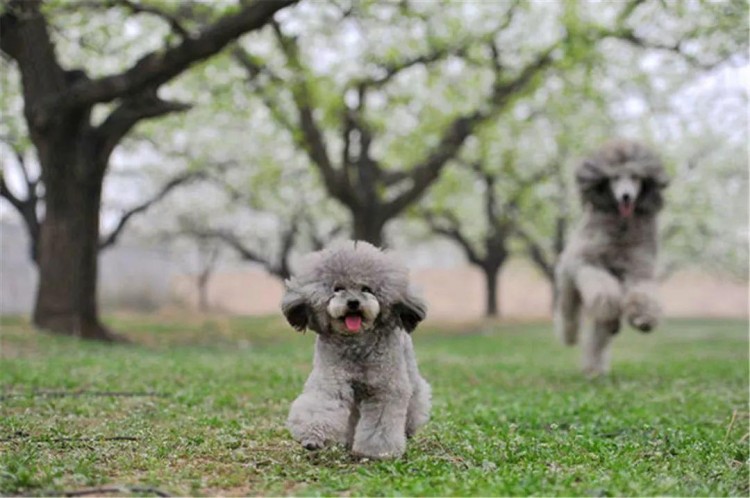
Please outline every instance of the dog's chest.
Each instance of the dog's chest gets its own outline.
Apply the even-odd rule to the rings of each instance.
[[[365,399],[372,397],[375,391],[374,387],[370,384],[364,381],[355,379],[351,381],[351,385],[354,395],[355,402],[359,402]]]
[[[359,361],[350,362],[346,369],[348,376],[348,382],[352,389],[356,401],[361,401],[369,398],[388,387],[393,382],[393,378],[399,371],[396,359],[387,354],[383,355],[371,355]]]
[[[649,241],[653,238],[650,233],[637,223],[627,224],[623,223],[608,226],[606,230],[588,230],[587,239],[584,251],[588,253],[588,259],[595,261],[601,266],[606,268],[619,279],[623,279],[628,269],[639,263],[644,256],[652,257],[655,252],[655,245]]]

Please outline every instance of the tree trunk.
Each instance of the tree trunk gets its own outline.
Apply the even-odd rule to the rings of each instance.
[[[554,312],[554,310],[557,304],[559,298],[559,294],[557,286],[553,278],[549,283],[550,283],[551,295],[551,311]]]
[[[97,301],[97,290],[99,227],[99,216],[104,166],[95,163],[95,144],[86,118],[78,129],[54,130],[42,137],[36,136],[39,153],[45,187],[45,217],[41,224],[38,259],[39,284],[32,322],[38,327],[54,333],[107,341],[118,339],[99,320]]]
[[[500,311],[498,303],[498,288],[497,290],[499,271],[499,267],[494,266],[483,267],[485,277],[486,293],[486,301],[485,316],[494,318],[500,316]]]
[[[202,271],[199,275],[197,279],[198,301],[198,308],[201,313],[206,313],[210,310],[208,298],[208,285],[211,274],[211,270],[207,271]]]
[[[382,217],[372,210],[363,210],[352,211],[353,227],[353,235],[355,240],[364,240],[378,247],[382,247],[383,243],[383,231],[386,220],[383,220]]]

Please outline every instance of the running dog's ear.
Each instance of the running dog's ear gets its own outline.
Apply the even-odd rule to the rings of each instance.
[[[636,211],[640,213],[651,214],[658,212],[664,205],[662,190],[668,186],[668,181],[664,178],[645,178],[642,183],[641,190],[636,205]]]
[[[285,283],[285,293],[282,299],[281,308],[284,315],[291,326],[300,332],[304,332],[309,323],[310,308],[306,298],[302,292],[300,291],[292,280],[287,280]]]
[[[597,162],[590,159],[584,159],[578,166],[575,173],[575,178],[578,185],[581,190],[587,190],[598,184],[602,181],[607,181],[607,176],[603,174],[601,167]]]
[[[424,300],[416,293],[414,289],[409,288],[403,300],[394,305],[394,311],[401,322],[403,328],[410,334],[426,316],[427,306]]]

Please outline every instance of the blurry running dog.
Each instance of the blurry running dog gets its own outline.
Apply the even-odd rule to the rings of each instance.
[[[576,172],[576,179],[584,208],[583,219],[562,253],[556,271],[557,298],[554,315],[556,333],[566,345],[572,345],[577,342],[583,319],[589,332],[584,339],[583,369],[590,376],[605,374],[609,369],[609,351],[612,338],[619,330],[623,316],[632,327],[646,333],[657,326],[660,310],[656,295],[655,273],[657,252],[657,216],[663,205],[662,191],[668,184],[666,173],[660,160],[654,153],[639,143],[621,140],[609,143],[580,164]]]

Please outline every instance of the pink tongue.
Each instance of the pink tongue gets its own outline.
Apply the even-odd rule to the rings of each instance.
[[[634,209],[634,205],[631,201],[627,203],[621,202],[618,206],[621,217],[625,218],[629,218],[632,214]]]
[[[362,317],[358,315],[347,315],[345,318],[345,323],[347,330],[351,332],[355,332],[359,331],[362,321]]]

